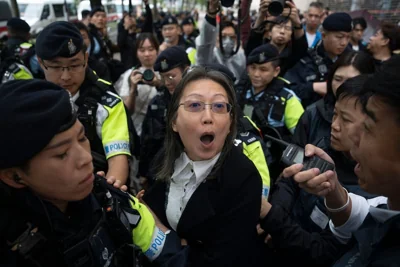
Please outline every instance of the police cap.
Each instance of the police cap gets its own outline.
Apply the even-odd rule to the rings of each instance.
[[[30,80],[16,80],[5,83],[0,86],[0,111],[2,115],[0,118],[0,169],[15,167],[21,166],[31,159],[37,154],[44,149],[55,135],[68,129],[76,122],[76,117],[69,94],[66,90],[52,83],[42,80],[32,79]]]
[[[14,18],[9,19],[7,22],[7,27],[13,30],[19,31],[22,32],[29,33],[31,28],[30,27],[28,23],[26,21],[19,18],[14,17]]]
[[[92,8],[90,12],[90,17],[92,17],[95,13],[100,12],[105,12],[105,10],[103,6],[97,6],[93,8]]]
[[[186,17],[182,22],[181,24],[182,26],[185,25],[194,25],[194,19],[191,17]]]
[[[69,58],[74,56],[82,50],[83,44],[83,39],[80,32],[75,25],[69,22],[62,21],[58,21],[52,23],[44,28],[38,36],[36,42],[36,48],[37,56],[42,59],[48,60],[53,59],[57,57],[62,57]]]
[[[168,15],[164,18],[164,19],[161,24],[162,27],[166,25],[174,24],[178,25],[178,21],[177,20],[174,16]]]
[[[330,15],[325,19],[322,25],[324,30],[329,31],[334,31],[351,32],[353,27],[352,24],[352,19],[349,14],[342,12],[338,12]]]
[[[269,62],[274,61],[279,59],[279,52],[277,48],[270,44],[265,44],[260,46],[259,46],[252,51],[247,58],[247,65],[254,64],[263,64]]]
[[[170,70],[180,66],[190,66],[190,61],[186,52],[182,47],[178,46],[174,46],[168,48],[162,52],[160,54],[157,58],[154,66],[154,70],[157,71],[161,72],[161,73],[170,71]]]

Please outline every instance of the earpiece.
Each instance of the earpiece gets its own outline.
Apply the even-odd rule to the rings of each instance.
[[[15,183],[20,184],[24,184],[22,180],[19,175],[15,173],[13,176],[13,179]]]

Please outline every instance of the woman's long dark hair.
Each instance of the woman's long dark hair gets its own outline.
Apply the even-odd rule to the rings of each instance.
[[[177,117],[177,113],[183,93],[188,84],[194,81],[205,80],[211,80],[221,85],[225,90],[227,94],[229,103],[234,107],[236,102],[236,97],[232,82],[222,73],[214,70],[209,70],[203,67],[193,67],[187,71],[183,78],[177,86],[173,94],[169,104],[167,113],[166,134],[163,150],[163,159],[158,168],[157,169],[156,179],[168,182],[173,174],[175,161],[181,154],[184,150],[184,146],[178,133],[173,131],[172,126]],[[216,173],[219,169],[227,155],[231,149],[236,136],[237,122],[237,111],[233,107],[230,113],[231,119],[230,131],[226,138],[219,159],[207,179],[215,178]]]
[[[348,66],[352,66],[362,74],[371,74],[375,72],[375,67],[373,58],[368,54],[364,52],[360,51],[350,51],[343,53],[331,68],[327,78],[327,93],[324,98],[325,106],[328,108],[333,108],[336,102],[336,98],[333,92],[332,85],[333,78],[335,73],[339,68]]]

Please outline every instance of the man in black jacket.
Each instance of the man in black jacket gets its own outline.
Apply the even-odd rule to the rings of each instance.
[[[247,57],[251,52],[253,50],[263,44],[268,43],[272,44],[279,50],[281,63],[281,76],[284,76],[287,70],[293,67],[300,59],[306,55],[308,47],[307,41],[296,6],[292,1],[287,4],[291,7],[285,9],[281,16],[275,17],[267,17],[268,4],[272,1],[268,0],[260,2],[260,14],[251,32],[245,48],[245,53]]]
[[[367,46],[363,40],[364,31],[365,31],[367,27],[367,23],[365,19],[362,17],[357,18],[353,19],[353,31],[351,32],[349,46],[352,49],[356,51],[365,51]]]
[[[307,55],[298,62],[293,68],[288,71],[284,77],[292,83],[291,89],[293,90],[302,101],[303,106],[306,107],[318,100],[327,93],[327,75],[330,68],[337,59],[346,49],[349,43],[350,33],[352,30],[352,18],[346,13],[342,13],[338,12],[331,15],[326,18],[323,23],[322,41],[317,44],[315,48],[308,51]]]
[[[359,116],[359,124],[347,129],[353,142],[353,146],[350,152],[353,158],[358,162],[354,170],[358,177],[361,188],[370,193],[385,196],[368,200],[364,198],[347,192],[341,185],[335,172],[331,170],[321,174],[315,169],[301,171],[303,166],[298,164],[285,169],[284,176],[289,177],[294,175],[294,180],[310,193],[325,196],[325,205],[331,216],[330,229],[334,235],[335,239],[331,239],[332,235],[325,236],[306,233],[293,224],[289,223],[290,217],[281,212],[293,203],[282,200],[271,206],[265,202],[261,212],[262,222],[262,227],[271,233],[273,240],[280,241],[281,245],[302,253],[296,254],[296,259],[302,261],[302,255],[312,259],[316,262],[324,260],[329,264],[336,260],[335,266],[396,266],[400,261],[400,256],[398,252],[400,248],[400,203],[398,195],[400,188],[400,174],[399,165],[400,149],[398,136],[400,132],[399,116],[400,82],[397,71],[400,66],[400,60],[394,57],[378,72],[364,84],[364,92],[372,95],[364,106],[365,116]],[[310,145],[306,149],[306,156],[316,155],[328,161],[333,162],[331,158],[323,151]]]

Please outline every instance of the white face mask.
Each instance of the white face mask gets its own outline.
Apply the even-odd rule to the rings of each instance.
[[[224,55],[227,56],[231,56],[234,51],[235,45],[234,41],[230,38],[228,37],[224,37],[222,41],[222,46],[224,51]]]

